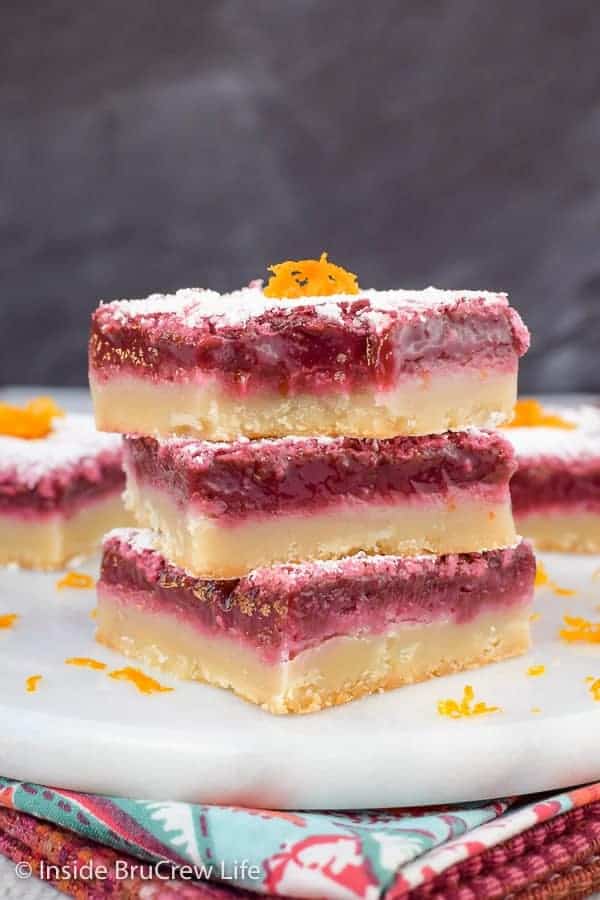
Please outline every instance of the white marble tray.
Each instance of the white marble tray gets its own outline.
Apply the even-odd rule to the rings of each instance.
[[[57,576],[0,569],[0,614],[18,612],[21,617],[11,630],[0,631],[0,774],[67,788],[159,799],[238,803],[285,808],[339,808],[411,805],[469,800],[555,788],[600,778],[600,705],[591,697],[585,676],[600,676],[600,645],[567,645],[556,638],[562,613],[570,612],[600,621],[600,581],[592,577],[600,558],[546,555],[543,562],[558,585],[577,589],[574,597],[558,597],[548,589],[537,590],[536,607],[542,618],[534,624],[535,647],[527,657],[362,700],[340,708],[304,717],[275,718],[226,692],[203,685],[177,683],[157,673],[150,673],[176,688],[172,693],[142,696],[132,684],[110,680],[105,673],[73,668],[63,663],[69,656],[90,656],[120,668],[124,659],[93,643],[94,624],[89,615],[95,601],[93,591],[56,591]],[[459,697],[468,681],[482,700],[503,707],[503,712],[476,719],[448,720],[437,715],[438,698]],[[39,672],[45,677],[37,693],[25,692],[25,678]],[[542,662],[548,673],[535,679],[526,675],[527,667]],[[96,574],[96,560],[83,568]]]

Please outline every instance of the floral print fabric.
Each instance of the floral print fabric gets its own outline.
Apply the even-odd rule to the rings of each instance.
[[[544,798],[525,798],[439,808],[330,812],[284,812],[238,807],[135,800],[78,793],[0,778],[0,806],[25,812],[128,855],[151,862],[167,860],[177,865],[195,865],[199,876],[216,879],[235,887],[278,896],[340,900],[402,898],[449,867],[533,826],[582,805],[600,800],[600,783]]]

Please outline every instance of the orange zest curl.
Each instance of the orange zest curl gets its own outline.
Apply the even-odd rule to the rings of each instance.
[[[37,674],[31,676],[26,679],[26,692],[31,693],[37,692],[39,684],[43,678],[42,674]]]
[[[595,701],[600,701],[600,679],[590,678],[592,679],[585,679],[588,683],[589,690],[592,696]]]
[[[356,275],[328,261],[327,253],[322,253],[319,260],[310,259],[294,261],[289,260],[269,267],[269,271],[273,273],[263,292],[266,297],[281,299],[293,299],[311,296],[329,296],[337,294],[357,294],[359,290]]]
[[[538,558],[536,561],[536,565],[535,582],[534,580],[535,587],[540,587],[549,586],[550,581],[549,577],[545,568]]]
[[[173,691],[173,688],[164,686],[154,679],[144,674],[141,670],[131,667],[126,667],[119,670],[115,670],[109,673],[109,677],[118,680],[128,681],[133,684],[142,694],[149,694],[167,692]]]
[[[38,439],[46,437],[52,430],[52,420],[57,417],[62,417],[66,414],[54,401],[51,397],[40,396],[21,407],[0,402],[0,434],[25,439]]]
[[[532,399],[519,399],[515,406],[513,419],[506,427],[551,427],[572,430],[576,428],[575,424],[566,420],[560,416],[546,411],[538,400]]]
[[[544,664],[536,664],[538,665],[533,665],[528,668],[526,674],[531,677],[538,677],[544,674],[546,670]]]
[[[497,706],[488,706],[485,702],[481,701],[474,703],[474,688],[470,685],[465,685],[463,693],[463,697],[461,701],[457,701],[453,699],[446,699],[438,701],[437,707],[439,715],[455,719],[478,716],[498,712],[502,709]]]
[[[561,596],[565,597],[574,596],[577,592],[573,589],[566,588],[558,586],[554,583],[551,583],[551,587],[553,591],[557,596]]]
[[[600,622],[592,622],[582,617],[576,617],[565,615],[562,620],[567,627],[559,630],[559,637],[568,643],[580,642],[594,644],[600,643]]]
[[[0,615],[0,629],[10,629],[20,617],[15,613],[8,614]]]
[[[81,590],[94,588],[95,582],[93,577],[85,573],[81,573],[70,571],[63,576],[56,584],[56,588],[59,590],[68,589],[81,589]]]
[[[107,668],[107,664],[92,658],[82,657],[72,657],[65,660],[65,664],[77,667],[89,668],[95,670],[103,670]]]

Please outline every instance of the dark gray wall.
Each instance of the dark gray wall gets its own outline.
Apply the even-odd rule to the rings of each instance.
[[[522,386],[529,390],[600,389],[600,4],[594,0],[370,0],[103,0],[98,4],[81,0],[11,1],[0,4],[0,382],[77,384],[85,382],[87,322],[97,299],[141,295],[195,284],[230,290],[263,273],[265,263],[329,250],[333,259],[357,271],[364,287],[425,286],[507,289],[535,334],[534,345],[523,367]]]

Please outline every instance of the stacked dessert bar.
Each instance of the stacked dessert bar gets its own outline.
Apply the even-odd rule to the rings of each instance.
[[[121,436],[97,433],[90,415],[64,414],[51,399],[42,397],[32,400],[23,407],[0,403],[0,565],[13,564],[36,569],[59,569],[76,555],[86,555],[96,550],[106,529],[132,521],[124,509],[121,496],[125,485]]]
[[[514,534],[508,486],[516,464],[511,444],[489,428],[510,420],[515,399],[518,360],[528,346],[528,332],[504,295],[472,292],[359,290],[352,276],[324,260],[281,265],[265,290],[259,282],[229,296],[196,289],[103,305],[94,314],[90,344],[90,378],[98,428],[125,433],[126,499],[141,528],[112,531],[105,540],[97,619],[98,641],[175,674],[225,687],[275,713],[313,711],[370,693],[519,654],[529,646],[528,616],[535,566],[531,548]]]
[[[518,468],[511,482],[512,504],[516,521],[522,533],[532,539],[538,548],[546,550],[587,553],[600,553],[600,408],[588,405],[569,408],[559,407],[543,407],[538,401],[529,399],[519,401],[514,419],[505,435],[513,445],[517,456]]]

